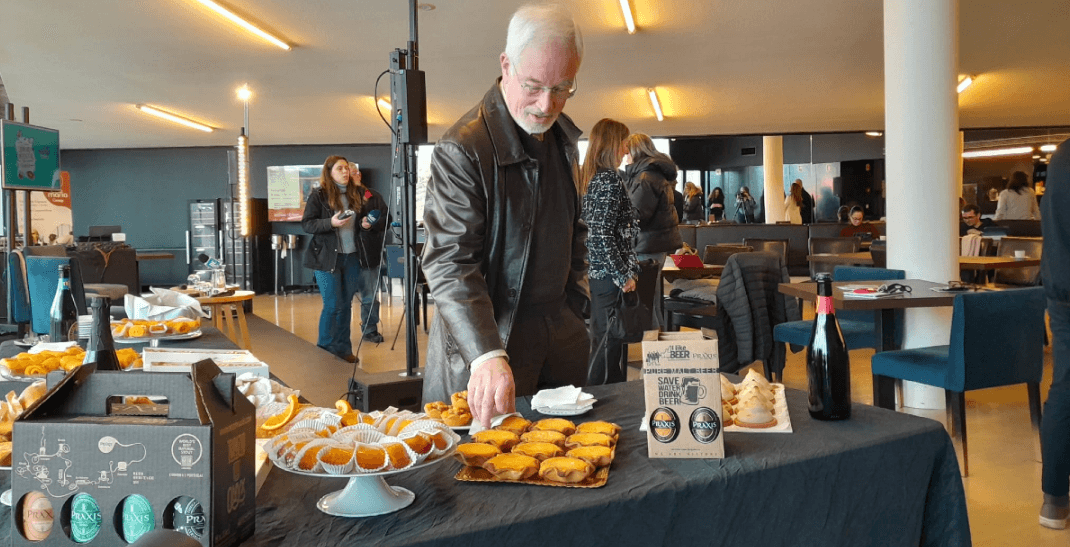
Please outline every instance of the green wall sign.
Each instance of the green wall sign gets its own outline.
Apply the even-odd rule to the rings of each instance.
[[[0,121],[0,140],[2,140],[2,168],[0,174],[3,190],[57,190],[61,187],[59,163],[59,132],[55,130],[8,121]]]

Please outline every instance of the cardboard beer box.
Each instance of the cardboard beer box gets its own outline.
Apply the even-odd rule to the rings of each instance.
[[[719,371],[718,344],[715,331],[703,329],[703,331],[685,332],[648,333],[642,342],[644,387],[645,391],[645,423],[648,435],[648,456],[652,458],[724,458],[722,408]]]
[[[231,547],[253,535],[255,520],[255,408],[235,388],[235,374],[223,373],[210,359],[194,363],[188,373],[97,371],[93,365],[82,366],[65,376],[56,373],[48,376],[49,393],[25,411],[13,428],[11,545],[66,546],[85,542],[94,545],[127,545],[156,527],[180,530],[206,547]],[[152,397],[155,404],[144,405],[149,411],[130,412],[130,396]]]

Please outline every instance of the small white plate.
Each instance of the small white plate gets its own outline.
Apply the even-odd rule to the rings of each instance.
[[[7,488],[0,496],[0,503],[6,506],[11,507],[12,503],[12,490]]]
[[[591,405],[579,409],[571,408],[566,408],[534,407],[532,409],[541,414],[555,416],[576,416],[584,414],[590,411],[594,407]]]

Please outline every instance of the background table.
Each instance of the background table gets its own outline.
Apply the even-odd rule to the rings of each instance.
[[[719,265],[707,265],[702,268],[680,268],[673,266],[667,266],[662,269],[662,276],[664,280],[671,282],[680,279],[692,279],[715,278],[720,276],[725,266]]]
[[[1018,259],[1006,256],[1001,257],[991,256],[959,256],[959,265],[961,270],[986,270],[1008,268],[1017,268],[1034,267],[1039,266],[1041,262],[1039,258],[1030,258]]]
[[[211,317],[214,326],[222,332],[243,350],[251,348],[250,337],[244,310],[244,302],[252,299],[255,293],[247,290],[237,290],[232,295],[224,296],[207,296],[195,297],[202,306],[210,309]]]
[[[847,253],[821,253],[808,255],[807,259],[809,262],[833,264],[846,265],[874,265],[871,253],[868,250],[863,252]]]

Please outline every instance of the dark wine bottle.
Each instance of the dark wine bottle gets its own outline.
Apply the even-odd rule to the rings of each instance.
[[[90,310],[93,317],[90,336],[83,364],[96,363],[96,370],[122,370],[114,346],[110,322],[110,302],[106,297],[92,296],[90,303]]]
[[[56,292],[50,311],[50,321],[49,338],[50,342],[64,342],[77,339],[77,333],[72,331],[77,325],[78,312],[71,287],[69,264],[63,264],[58,267],[58,274],[59,280]]]
[[[832,298],[832,282],[829,274],[820,274],[816,277],[817,287],[817,310],[806,354],[806,360],[809,390],[809,412],[812,417],[823,420],[841,420],[849,418],[851,409],[849,356],[842,333],[835,316]]]

